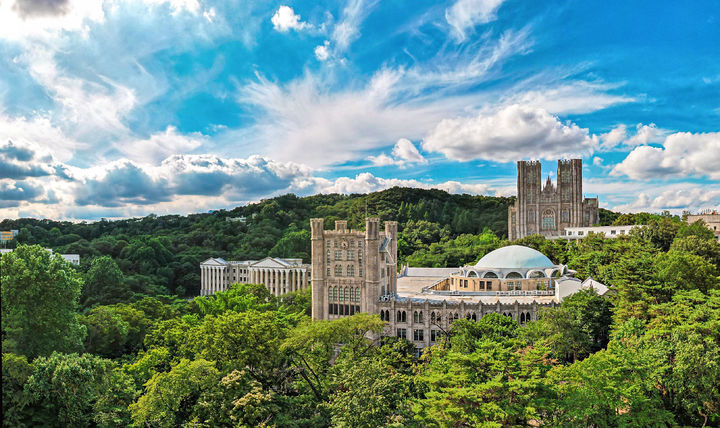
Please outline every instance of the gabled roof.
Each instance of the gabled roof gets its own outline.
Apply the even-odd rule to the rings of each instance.
[[[227,264],[227,263],[224,259],[220,258],[209,258],[201,263],[201,265],[218,266],[223,266]]]
[[[281,259],[271,257],[267,257],[250,265],[251,267],[268,268],[284,268],[291,267],[291,265]]]
[[[597,281],[596,281],[590,277],[588,277],[584,282],[583,280],[582,287],[584,288],[588,288],[592,287],[596,290],[597,294],[601,296],[606,294],[609,290],[609,288],[605,285]]]

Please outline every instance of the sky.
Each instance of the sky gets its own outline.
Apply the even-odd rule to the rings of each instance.
[[[26,217],[79,220],[190,213],[229,208],[281,194],[364,193],[399,186],[443,189],[450,192],[503,196],[516,194],[516,161],[540,159],[544,176],[554,177],[558,159],[582,157],[585,196],[599,196],[601,207],[624,212],[720,209],[720,4],[716,1],[521,1],[517,0],[379,1],[31,0],[1,0],[0,5],[0,218]]]

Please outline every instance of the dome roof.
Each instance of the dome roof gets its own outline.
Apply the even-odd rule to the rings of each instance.
[[[511,245],[497,249],[487,254],[478,261],[475,267],[482,269],[498,269],[513,268],[520,269],[543,268],[550,268],[555,266],[550,259],[540,252],[528,247],[515,245]]]

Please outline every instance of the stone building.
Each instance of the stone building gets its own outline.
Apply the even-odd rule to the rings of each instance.
[[[598,198],[583,198],[582,189],[582,159],[572,159],[570,160],[558,160],[557,179],[554,185],[549,175],[543,187],[541,180],[541,165],[539,161],[518,161],[517,194],[517,201],[508,209],[508,232],[510,241],[534,234],[546,236],[560,236],[565,228],[592,226],[599,222]]]
[[[324,230],[323,219],[312,219],[312,308],[314,320],[334,319],[360,312],[376,314],[386,323],[385,334],[404,338],[413,342],[418,350],[433,345],[448,331],[454,321],[461,318],[476,320],[489,313],[498,313],[509,316],[521,323],[537,319],[540,308],[557,306],[565,296],[572,294],[585,287],[593,287],[602,295],[608,289],[593,280],[582,283],[573,276],[575,272],[562,265],[556,265],[540,252],[523,246],[507,246],[489,253],[480,259],[477,264],[454,268],[420,268],[404,267],[397,276],[397,222],[385,222],[385,233],[379,231],[379,219],[366,219],[365,232],[347,229],[347,221],[336,221],[334,230]]]
[[[286,259],[267,257],[261,260],[233,261],[226,261],[221,258],[210,258],[201,263],[201,295],[210,295],[216,292],[227,290],[232,283],[253,283],[264,284],[272,294],[279,296],[283,294],[308,288],[310,279],[310,265],[302,263],[302,259]]]
[[[378,313],[377,305],[381,296],[393,295],[396,291],[397,271],[397,222],[384,222],[384,233],[379,230],[379,218],[367,218],[365,231],[349,230],[346,221],[335,221],[335,230],[324,230],[324,219],[311,219],[312,261],[312,319],[317,320],[333,319],[358,312]]]
[[[702,219],[708,228],[713,231],[715,237],[720,243],[720,214],[715,210],[708,210],[702,213],[693,215],[693,214],[687,215],[686,220],[688,224],[692,224]]]

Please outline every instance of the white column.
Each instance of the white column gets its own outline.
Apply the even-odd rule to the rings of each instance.
[[[204,266],[200,266],[201,272],[200,277],[201,275],[201,287],[200,294],[201,296],[204,295],[205,275],[205,270]]]

